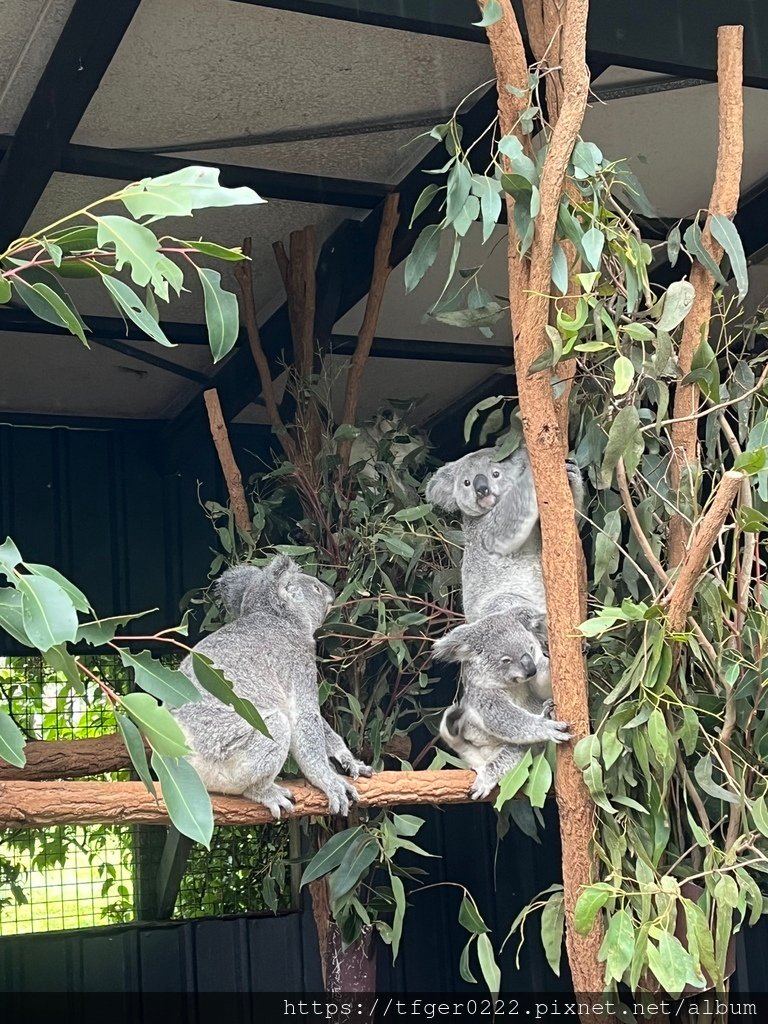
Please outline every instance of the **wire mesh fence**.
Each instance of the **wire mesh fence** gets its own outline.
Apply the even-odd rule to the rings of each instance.
[[[153,882],[159,849],[145,828],[123,825],[63,825],[40,829],[0,830],[0,936],[123,923],[136,919],[147,901],[137,889]],[[188,918],[288,908],[291,904],[291,888],[282,865],[288,854],[288,826],[276,825],[254,829],[230,827],[215,830],[210,851],[197,846],[192,849],[178,895],[174,918]],[[56,740],[95,738],[115,731],[114,716],[101,688],[89,679],[81,692],[76,694],[63,676],[48,666],[41,657],[0,657],[0,700],[29,739]],[[130,674],[117,656],[91,655],[80,659],[118,693],[131,689]],[[126,770],[98,778],[116,780],[132,777]]]

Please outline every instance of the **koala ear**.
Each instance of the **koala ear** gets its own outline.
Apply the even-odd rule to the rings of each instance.
[[[545,613],[539,612],[532,609],[523,609],[520,613],[520,620],[525,627],[531,632],[542,645],[546,644],[548,639],[547,618]]]
[[[299,565],[286,555],[280,555],[273,559],[265,571],[268,576],[273,590],[279,602],[283,603],[288,600],[288,588],[290,584],[301,571]]]
[[[454,495],[454,485],[456,473],[456,461],[445,465],[435,472],[427,484],[425,494],[427,501],[447,511],[459,511]]]
[[[227,612],[232,618],[236,618],[251,611],[257,602],[257,596],[263,585],[263,572],[260,568],[250,565],[243,565],[227,569],[216,582],[215,587],[216,594],[223,604]]]
[[[469,660],[477,651],[474,625],[465,624],[455,628],[433,643],[433,658],[438,661],[455,662],[463,662]]]

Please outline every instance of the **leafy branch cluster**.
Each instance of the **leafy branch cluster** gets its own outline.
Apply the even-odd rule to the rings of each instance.
[[[652,214],[641,188],[624,164],[608,160],[595,144],[579,139],[573,148],[557,215],[546,333],[549,346],[528,372],[548,374],[556,396],[570,393],[570,431],[578,461],[591,482],[594,502],[584,517],[590,528],[588,593],[594,614],[580,629],[595,644],[588,663],[593,734],[580,741],[574,753],[595,806],[594,845],[601,873],[576,901],[574,927],[585,935],[601,916],[607,931],[598,957],[605,963],[605,985],[674,993],[725,984],[732,934],[765,913],[765,875],[768,870],[768,730],[764,662],[768,630],[760,540],[768,525],[768,438],[764,322],[745,323],[738,310],[748,285],[743,247],[731,219],[718,211],[671,227],[663,254],[644,242],[631,208]],[[512,134],[500,135],[495,121],[487,130],[492,139],[490,163],[477,171],[455,118],[432,133],[446,145],[445,183],[427,185],[416,210],[440,201],[442,220],[424,229],[408,262],[407,287],[414,288],[436,258],[443,231],[454,239],[448,279],[430,315],[444,322],[488,331],[507,311],[508,302],[482,288],[482,266],[457,270],[462,241],[475,223],[490,242],[508,195],[518,250],[525,255],[536,231],[540,177],[550,138],[538,93],[545,73],[537,66],[530,73],[528,95],[509,87],[524,109]],[[682,251],[713,280],[719,311],[698,335],[689,364],[681,355],[680,338],[698,292],[686,279],[660,289],[650,272],[658,255],[674,264]],[[467,441],[479,420],[485,437],[521,437],[516,397],[499,395],[480,402],[466,418]],[[523,912],[513,929],[521,929],[530,911],[542,909],[542,938],[552,967],[558,971],[564,923],[562,890],[555,886]],[[673,400],[686,387],[697,392],[691,419],[698,427],[702,457],[688,452],[677,481],[672,467],[681,465],[673,433],[681,418]],[[532,760],[501,783],[505,798],[529,783]],[[679,565],[669,550],[673,525],[682,521],[688,541]],[[725,259],[714,256],[710,238],[719,244]]]

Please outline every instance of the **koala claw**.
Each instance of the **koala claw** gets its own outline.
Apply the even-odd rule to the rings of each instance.
[[[358,801],[359,797],[355,787],[339,777],[335,777],[333,782],[321,787],[329,801],[329,814],[346,816],[349,814],[350,804]]]
[[[281,819],[281,810],[290,811],[294,808],[295,799],[291,791],[284,787],[275,784],[271,784],[259,790],[250,789],[244,794],[247,798],[265,805],[275,819]]]
[[[470,790],[470,797],[474,800],[481,800],[487,797],[492,791],[496,787],[497,783],[494,779],[489,778],[487,774],[482,770],[477,773],[476,779]]]
[[[568,723],[551,719],[546,719],[544,731],[546,735],[546,740],[552,740],[556,743],[566,742],[571,739],[570,728],[570,724]]]
[[[548,699],[543,703],[541,715],[545,718],[551,718],[554,711],[555,705],[553,699]]]
[[[373,769],[362,761],[350,756],[351,757],[342,757],[336,759],[341,771],[350,778],[355,779],[362,777],[367,778],[371,777],[374,773]]]

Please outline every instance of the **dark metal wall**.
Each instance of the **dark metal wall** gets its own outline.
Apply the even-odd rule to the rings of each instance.
[[[28,561],[53,565],[84,590],[100,616],[160,608],[159,612],[140,621],[142,632],[149,633],[179,622],[179,601],[188,590],[204,585],[216,539],[199,501],[224,499],[224,489],[212,442],[189,456],[188,463],[168,471],[158,439],[159,427],[138,423],[130,429],[82,429],[0,425],[0,541],[10,534]],[[239,429],[232,434],[244,476],[254,471],[263,436],[262,430]],[[8,646],[14,642],[0,631],[0,653],[22,653]]]

